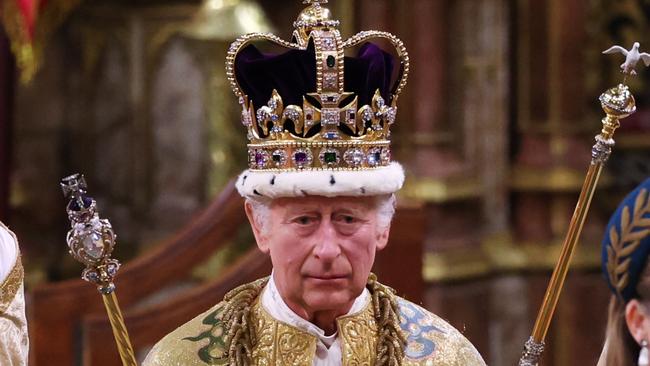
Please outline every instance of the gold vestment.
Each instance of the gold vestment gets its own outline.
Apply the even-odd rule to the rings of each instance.
[[[5,366],[22,366],[27,365],[29,343],[25,313],[24,286],[23,288],[24,273],[19,255],[17,257],[12,269],[4,280],[0,284],[0,365]],[[7,230],[13,238],[16,246],[15,236],[0,223],[0,230]]]
[[[406,334],[407,342],[402,366],[432,365],[439,366],[481,366],[485,364],[480,355],[469,341],[458,331],[439,317],[416,305],[401,298],[396,298],[400,309],[401,327]],[[223,356],[227,349],[223,325],[221,321],[222,313],[229,303],[221,302],[168,335],[155,345],[142,366],[189,366],[228,365],[228,359]],[[301,329],[274,319],[263,307],[260,300],[261,294],[254,302],[250,318],[253,337],[252,364],[258,366],[284,365],[301,366],[312,366],[318,340],[315,336]],[[379,331],[372,306],[369,302],[362,311],[338,318],[337,321],[342,353],[342,365],[375,365],[378,335]]]

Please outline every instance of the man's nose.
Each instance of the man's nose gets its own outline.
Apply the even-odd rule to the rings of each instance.
[[[319,229],[318,234],[315,238],[316,242],[314,250],[314,255],[318,258],[325,261],[331,261],[338,257],[341,253],[341,249],[338,240],[336,229],[330,221],[324,221]]]

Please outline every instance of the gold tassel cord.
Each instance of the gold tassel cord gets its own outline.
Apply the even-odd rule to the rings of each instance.
[[[371,274],[368,281],[368,286],[372,296],[372,303],[380,332],[378,342],[377,365],[398,366],[404,357],[406,337],[400,326],[399,306],[395,299],[394,291],[390,288],[379,283],[375,275]]]

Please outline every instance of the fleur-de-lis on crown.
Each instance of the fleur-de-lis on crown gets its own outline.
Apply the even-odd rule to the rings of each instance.
[[[283,112],[284,106],[281,97],[274,91],[272,96],[267,103],[267,105],[262,107],[258,110],[256,115],[259,126],[268,134],[268,128],[267,123],[271,121],[273,125],[270,132],[277,133],[281,133],[283,130],[283,124],[281,118]]]
[[[393,106],[386,105],[385,101],[380,95],[376,102],[376,106],[379,110],[377,113],[377,117],[381,119],[386,119],[389,124],[393,124],[396,118],[397,108]]]

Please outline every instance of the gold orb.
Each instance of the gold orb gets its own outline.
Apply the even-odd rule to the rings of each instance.
[[[599,98],[603,109],[608,116],[619,118],[623,118],[627,117],[636,111],[635,99],[626,85],[620,84],[619,85],[606,91]]]

